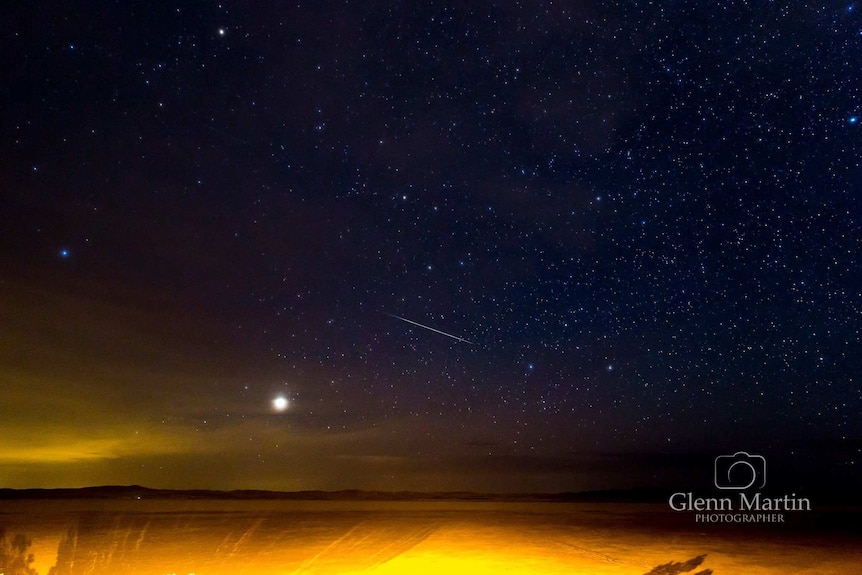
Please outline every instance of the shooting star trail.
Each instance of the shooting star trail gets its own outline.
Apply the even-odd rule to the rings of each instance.
[[[442,331],[419,323],[403,317],[396,315],[384,312],[386,315],[417,326],[434,332],[448,337],[460,342],[466,343],[471,345],[475,345],[474,342],[465,339]]]

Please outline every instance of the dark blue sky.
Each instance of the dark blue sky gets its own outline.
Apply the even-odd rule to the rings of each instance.
[[[622,2],[518,3],[281,3],[202,2],[30,3],[4,8],[0,23],[0,214],[2,346],[0,368],[9,390],[0,412],[8,447],[0,450],[0,484],[17,487],[139,482],[153,487],[459,489],[506,491],[557,491],[709,481],[714,456],[741,450],[758,452],[787,472],[779,481],[804,487],[818,482],[815,467],[846,486],[858,483],[862,435],[860,365],[862,170],[862,19],[855,4]],[[285,413],[273,413],[269,402],[280,393],[291,402]],[[403,321],[399,317],[463,338],[470,344]]]

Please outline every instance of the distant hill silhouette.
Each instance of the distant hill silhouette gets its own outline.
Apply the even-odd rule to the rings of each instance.
[[[27,489],[0,488],[0,500],[33,499],[127,499],[220,500],[285,500],[344,501],[445,501],[554,502],[639,503],[667,504],[669,496],[676,491],[689,491],[685,489],[640,489],[547,493],[490,493],[453,491],[441,492],[345,490],[335,491],[310,490],[298,491],[236,490],[231,491],[154,489],[138,485],[122,486],[110,485],[79,488]],[[830,508],[849,510],[862,508],[861,491],[852,494],[837,490],[832,492],[804,493],[820,511]]]
[[[253,490],[220,491],[216,490],[183,490],[153,489],[137,485],[117,486],[111,485],[80,488],[30,489],[0,489],[0,500],[33,499],[186,499],[248,500],[263,499],[296,500],[373,501],[432,501],[437,500],[523,502],[536,501],[559,502],[642,502],[655,503],[666,502],[668,494],[663,491],[645,490],[621,490],[551,493],[523,494],[510,494],[463,492],[368,491],[358,490],[323,491],[313,490],[285,492],[281,491]]]

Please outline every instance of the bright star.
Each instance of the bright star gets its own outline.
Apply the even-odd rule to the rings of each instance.
[[[273,408],[277,411],[282,412],[286,410],[288,406],[289,402],[284,396],[279,396],[272,400]]]
[[[61,249],[59,252],[60,257],[65,259],[69,257],[70,255],[70,253],[68,249]]]
[[[857,116],[852,116],[848,118],[848,123],[853,124],[857,124],[859,119],[859,117]]]

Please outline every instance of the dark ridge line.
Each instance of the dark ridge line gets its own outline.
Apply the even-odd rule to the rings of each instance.
[[[543,502],[646,503],[667,505],[671,493],[692,491],[684,488],[670,489],[641,488],[548,493],[489,493],[462,491],[423,492],[417,491],[313,490],[291,491],[277,491],[248,489],[227,491],[199,489],[182,490],[174,489],[157,489],[136,485],[107,485],[78,488],[36,488],[22,489],[0,488],[0,500],[103,499],[227,500],[366,501],[410,501]],[[817,508],[836,507],[847,509],[862,507],[862,492],[835,489],[830,491],[818,490],[812,493],[803,493]]]
[[[666,502],[669,492],[653,490],[618,490],[548,493],[486,493],[459,491],[434,492],[342,490],[334,491],[312,490],[293,491],[239,490],[226,491],[197,489],[185,490],[147,488],[139,485],[122,486],[118,485],[108,485],[78,488],[38,488],[20,489],[0,488],[0,500],[37,499],[172,499],[257,500],[372,501],[486,501],[509,502],[633,502],[654,503]]]

